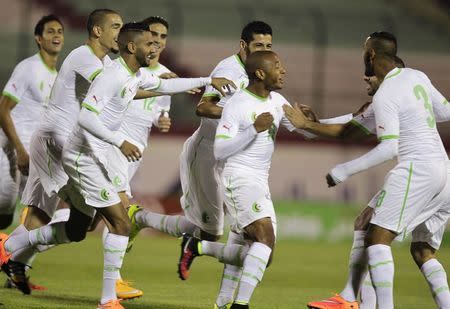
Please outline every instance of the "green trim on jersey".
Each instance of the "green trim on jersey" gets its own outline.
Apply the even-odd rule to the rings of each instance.
[[[161,66],[159,62],[155,64],[157,65],[154,67],[153,68],[148,66],[149,67],[145,67],[150,71],[153,72],[158,70]]]
[[[6,91],[3,91],[2,95],[9,98],[14,101],[14,102],[19,103],[20,100],[17,97]]]
[[[398,139],[399,137],[399,135],[383,135],[385,136],[381,136],[378,138],[381,142],[383,140],[394,139]]]
[[[158,79],[158,85],[154,88],[149,90],[157,91],[156,90],[160,87],[162,82],[161,78],[158,77],[159,81]]]
[[[205,93],[201,96],[204,97],[216,97],[220,99],[221,97],[221,95],[217,93]]]
[[[264,102],[268,100],[268,97],[264,98],[265,97],[261,97],[251,92],[245,88],[243,90],[250,95],[254,97],[260,101]]]
[[[443,99],[445,100],[441,103],[444,105],[446,105],[450,102],[446,99]]]
[[[91,46],[87,44],[85,44],[86,48],[87,46],[88,48],[93,55],[97,57],[94,52]]]
[[[125,62],[122,57],[117,58],[119,59],[119,61],[126,69],[133,77],[136,73],[132,71],[129,67]]]
[[[88,80],[92,82],[102,71],[104,69],[99,69],[95,71],[89,76]]]
[[[356,127],[357,127],[363,131],[366,135],[370,135],[371,133],[369,129],[365,127],[365,126],[354,119],[353,119],[349,122]]]
[[[83,107],[92,112],[97,113],[95,114],[99,115],[99,113],[97,109],[90,105],[84,102],[80,105]]]
[[[397,228],[397,232],[399,228],[400,227],[403,215],[404,210],[406,206],[406,203],[409,191],[412,175],[413,168],[413,164],[412,162],[410,163],[408,179],[407,184],[405,195],[403,200],[402,207],[401,211]]]
[[[237,54],[235,54],[235,57],[238,63],[245,69],[245,66],[242,61],[239,55]]]
[[[45,62],[40,52],[38,52],[39,57],[42,63],[45,67],[50,73],[55,74],[57,73],[57,70],[55,69],[50,68]]]
[[[401,73],[402,69],[400,68],[395,68],[398,70],[396,71],[390,75],[387,76],[383,79],[385,80],[396,76]]]
[[[214,137],[218,139],[223,139],[228,140],[226,139],[231,139],[231,136],[226,135],[222,134],[219,134]]]

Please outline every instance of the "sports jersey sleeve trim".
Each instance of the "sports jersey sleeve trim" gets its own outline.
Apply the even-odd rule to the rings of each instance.
[[[220,98],[221,96],[219,94],[215,93],[205,93],[201,96],[204,97],[216,97]]]
[[[99,70],[94,71],[89,77],[88,79],[92,82],[102,71],[102,69],[97,69]]]
[[[227,135],[219,134],[220,135],[216,135],[215,138],[219,139],[223,139],[228,140],[226,139],[231,139],[232,137]]]
[[[380,141],[385,140],[393,139],[397,139],[400,137],[397,135],[383,135],[385,136],[381,136],[378,138]]]
[[[349,122],[353,125],[361,129],[366,135],[370,135],[371,133],[369,129],[362,124],[357,121],[358,120],[353,119]]]
[[[3,91],[2,95],[9,98],[14,101],[14,102],[19,103],[20,100],[17,97],[6,91]]]
[[[92,106],[88,104],[83,102],[81,106],[92,112],[96,113],[98,115],[100,114],[99,111]]]

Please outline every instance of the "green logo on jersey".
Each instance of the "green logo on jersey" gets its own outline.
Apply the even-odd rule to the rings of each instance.
[[[378,199],[376,203],[376,208],[380,207],[382,204],[386,194],[386,191],[384,190],[382,190],[379,195],[378,198]]]
[[[112,182],[114,186],[120,186],[122,182],[119,176],[115,176]]]
[[[253,212],[258,213],[262,211],[260,210],[262,210],[260,205],[255,202],[254,204],[253,202],[252,208]]]
[[[245,82],[243,80],[240,85],[240,87],[242,90],[245,86]]]
[[[106,189],[102,189],[100,192],[100,195],[101,199],[105,200],[103,201],[108,201],[109,199],[109,194],[107,190]]]
[[[121,92],[121,98],[124,98],[125,96],[126,91],[126,87],[124,87]]]
[[[268,131],[269,135],[269,137],[267,137],[273,141],[275,140],[275,137],[277,133],[277,128],[273,122],[272,124]]]
[[[251,116],[251,118],[254,122],[255,121],[257,117],[256,112],[253,112]]]

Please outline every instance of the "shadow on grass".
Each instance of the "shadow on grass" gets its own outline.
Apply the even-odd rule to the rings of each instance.
[[[130,309],[196,309],[200,308],[196,306],[182,305],[178,305],[159,303],[154,303],[138,304],[134,304],[127,302],[122,302],[125,308]]]
[[[59,303],[62,305],[87,305],[92,307],[96,305],[98,301],[98,299],[93,297],[79,296],[67,295],[57,295],[39,294],[35,294],[34,293],[33,298],[41,300],[44,302],[48,302],[49,304],[56,305]]]

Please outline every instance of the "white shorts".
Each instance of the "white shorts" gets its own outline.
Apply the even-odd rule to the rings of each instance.
[[[60,195],[65,200],[69,199],[72,205],[82,212],[92,217],[94,213],[94,208],[102,208],[112,206],[121,202],[115,186],[113,184],[103,163],[106,160],[100,160],[92,154],[81,151],[75,146],[66,144],[63,151],[63,167],[69,177],[68,184],[61,190]]]
[[[17,198],[19,193],[20,173],[17,168],[15,152],[11,146],[5,146],[0,149],[0,214],[10,215],[14,213]]]
[[[62,146],[58,144],[54,138],[42,136],[37,131],[31,139],[30,150],[29,176],[22,195],[22,203],[26,205],[31,205],[37,207],[42,210],[51,218],[55,212],[58,200],[57,193],[68,181],[68,177],[62,166]]]
[[[251,172],[246,170],[233,170],[225,168],[222,175],[222,180],[224,188],[225,204],[227,209],[227,213],[231,220],[231,229],[237,233],[241,233],[246,226],[262,218],[270,217],[274,228],[274,232],[276,236],[276,216],[270,194],[267,177],[258,176]]]
[[[445,186],[447,181],[447,172],[446,162],[434,162],[406,161],[400,163],[389,172],[385,179],[383,189],[378,194],[371,223],[399,234],[411,231],[429,218],[440,209],[441,205],[438,203],[431,203],[434,197],[441,193]]]
[[[196,133],[184,143],[183,150],[180,157],[180,178],[183,194],[180,200],[181,205],[188,220],[207,233],[215,235],[223,235],[224,216],[222,192],[219,172],[220,168],[220,163],[215,160],[213,152],[213,141],[208,140]]]
[[[115,187],[117,192],[126,192],[131,199],[131,192],[129,184],[130,180],[128,171],[129,167],[129,162],[125,156],[122,153],[119,148],[115,147],[116,146],[111,146],[107,154],[107,160],[108,164],[107,168],[110,178],[112,182]]]

